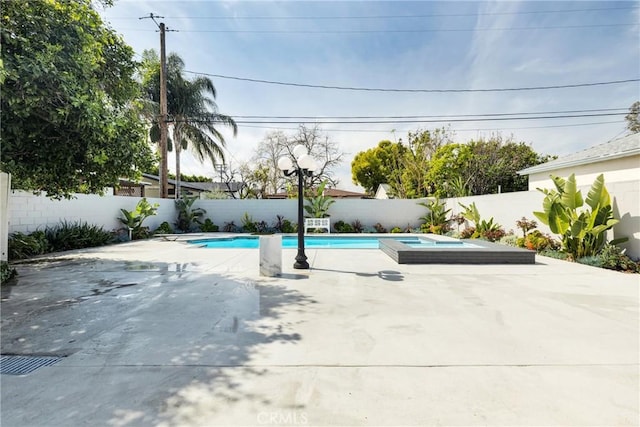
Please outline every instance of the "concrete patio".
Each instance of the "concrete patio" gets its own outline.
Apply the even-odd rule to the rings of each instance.
[[[22,376],[1,375],[1,426],[90,426],[369,425],[543,425],[547,426],[638,425],[640,418],[639,275],[631,275],[540,257],[535,265],[398,265],[380,250],[307,250],[311,271],[292,270],[295,250],[283,251],[284,276],[276,279],[258,276],[258,250],[190,248],[180,241],[145,241],[53,255],[44,262],[20,264],[17,285],[2,289],[2,354],[65,355],[59,362]]]

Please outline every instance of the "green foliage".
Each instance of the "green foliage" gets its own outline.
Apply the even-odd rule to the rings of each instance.
[[[219,226],[214,224],[210,218],[206,218],[204,222],[200,225],[200,230],[203,232],[218,232],[219,230]]]
[[[283,233],[295,233],[297,230],[297,226],[287,219],[280,215],[277,215],[276,221],[273,227],[276,232]]]
[[[238,228],[235,224],[234,221],[229,221],[231,222],[225,222],[225,223],[222,230],[224,232],[235,232],[239,229]]]
[[[28,258],[50,252],[50,246],[48,242],[44,231],[39,230],[30,234],[26,234],[19,232],[14,233],[8,237],[8,256],[9,260],[16,260]]]
[[[148,202],[146,198],[142,198],[137,204],[135,209],[131,211],[125,209],[121,209],[122,217],[118,218],[121,223],[131,231],[131,239],[141,239],[149,237],[148,227],[142,225],[145,219],[156,214],[159,204],[156,203],[152,205]]]
[[[315,191],[315,195],[310,197],[304,198],[307,204],[303,207],[307,213],[309,218],[321,218],[328,217],[328,211],[331,205],[335,202],[332,197],[326,196],[324,194],[324,190],[328,182],[325,180],[317,187]]]
[[[377,147],[356,154],[351,164],[352,178],[353,183],[360,185],[366,190],[368,194],[373,195],[380,184],[388,183],[392,188],[396,188],[396,184],[401,176],[401,169],[400,165],[407,149],[401,144],[385,140],[380,142]]]
[[[522,242],[522,247],[539,252],[547,249],[558,250],[560,247],[559,243],[550,236],[541,232],[538,230],[534,230],[534,231],[526,235]]]
[[[640,272],[640,264],[634,261],[624,254],[622,249],[615,245],[607,244],[598,255],[601,260],[601,266],[604,268],[621,271],[630,272]]]
[[[395,227],[393,228],[392,228],[390,232],[393,233],[401,233],[404,231],[399,227]]]
[[[481,221],[480,214],[474,202],[467,206],[461,203],[458,204],[465,210],[461,214],[465,219],[471,222],[475,227]]]
[[[17,274],[16,270],[9,265],[8,262],[4,261],[0,261],[0,284],[3,284],[7,282],[13,278]]]
[[[464,218],[473,223],[473,226],[465,228],[461,233],[461,238],[483,238],[490,241],[496,241],[501,239],[506,234],[499,223],[494,223],[493,217],[488,220],[482,220],[478,209],[474,202],[468,206],[461,203],[458,204],[465,210],[461,214]]]
[[[8,246],[9,249],[8,256],[10,260],[14,260],[23,259],[52,252],[91,247],[102,246],[113,242],[114,238],[113,234],[96,225],[90,225],[85,222],[81,222],[69,223],[65,221],[58,225],[51,227],[47,227],[44,231],[40,230],[27,234],[18,232],[13,234],[9,237]]]
[[[112,233],[104,230],[101,226],[93,225],[81,221],[70,223],[63,221],[58,225],[45,228],[45,234],[50,250],[54,252],[91,247],[103,246],[113,242],[114,237]]]
[[[500,239],[499,238],[499,243],[509,246],[516,247],[518,247],[518,239],[516,235],[514,234],[507,234]]]
[[[374,227],[376,233],[386,233],[388,232],[386,228],[380,223],[376,223],[373,227]]]
[[[516,171],[548,161],[548,156],[539,155],[528,145],[522,142],[517,143],[509,139],[503,140],[501,136],[497,135],[487,139],[472,140],[463,144],[449,144],[440,146],[430,160],[426,180],[433,189],[433,193],[439,197],[459,197],[465,195],[475,195],[497,193],[500,186],[502,192],[525,191],[528,187],[527,177],[518,175]]]
[[[199,207],[195,209],[193,206],[197,198],[182,198],[175,201],[175,205],[178,210],[178,216],[175,223],[176,229],[182,232],[189,232],[194,230],[203,223],[199,220],[207,211]]]
[[[354,229],[352,225],[341,220],[337,221],[333,224],[333,226],[335,231],[339,233],[353,233]]]
[[[601,173],[592,184],[585,201],[583,199],[581,191],[577,190],[576,175],[572,174],[567,180],[557,176],[551,176],[557,190],[537,189],[546,195],[543,201],[543,211],[533,213],[537,218],[551,229],[552,233],[560,235],[563,249],[574,259],[595,255],[602,249],[605,243],[606,232],[620,221],[613,217],[610,197],[604,184],[604,178]],[[586,203],[590,209],[578,210]]]
[[[599,256],[595,255],[591,256],[588,256],[577,259],[578,263],[596,267],[602,267],[602,260]]]
[[[223,148],[226,143],[224,137],[217,128],[221,125],[228,126],[233,130],[234,137],[237,133],[237,125],[231,117],[219,113],[217,105],[214,100],[216,96],[216,90],[211,79],[204,76],[199,76],[189,80],[184,76],[185,68],[183,60],[176,53],[170,53],[167,58],[167,107],[168,113],[174,120],[171,126],[173,138],[173,148],[176,154],[176,176],[181,176],[180,169],[180,154],[182,149],[190,149],[196,158],[202,162],[208,159],[214,164],[219,159],[224,160]],[[153,50],[143,51],[142,78],[142,84],[153,106],[147,113],[156,128],[160,94],[159,82],[160,66],[160,60],[158,54]],[[153,142],[158,142],[159,133],[153,131],[153,126],[150,135]],[[179,197],[179,187],[175,191]]]
[[[570,257],[567,253],[554,249],[545,249],[539,252],[540,255],[548,257],[557,259],[566,260]]]
[[[444,234],[450,230],[449,221],[446,217],[452,209],[446,209],[446,204],[438,199],[437,198],[428,202],[421,202],[417,204],[428,208],[428,213],[424,216],[420,218],[423,222],[421,225],[421,231],[436,234]]]
[[[3,76],[0,127],[2,142],[0,149],[0,169],[11,174],[15,187],[27,190],[43,191],[52,198],[72,197],[72,193],[102,193],[105,187],[115,186],[120,178],[137,179],[140,171],[150,166],[153,160],[152,152],[145,140],[143,124],[141,120],[138,85],[133,77],[136,67],[132,50],[114,31],[104,24],[89,0],[71,1],[2,1],[1,34]]]
[[[165,221],[160,224],[160,225],[154,232],[154,234],[174,234],[174,231],[170,224],[166,221]]]
[[[242,228],[244,232],[251,233],[257,232],[258,230],[256,223],[253,219],[251,215],[248,214],[248,212],[244,212],[242,219],[241,217]]]
[[[632,133],[640,133],[640,101],[636,101],[631,105],[629,109],[629,113],[624,117],[627,122],[627,129]]]

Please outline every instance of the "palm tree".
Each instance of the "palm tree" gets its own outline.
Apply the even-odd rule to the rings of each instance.
[[[189,80],[184,77],[184,62],[177,54],[171,53],[167,59],[167,107],[172,137],[169,147],[175,147],[176,163],[176,186],[175,199],[180,198],[180,152],[185,149],[190,149],[197,159],[204,162],[208,157],[214,165],[218,159],[224,161],[224,153],[222,149],[226,144],[224,137],[216,127],[221,124],[232,128],[234,137],[237,133],[237,126],[234,120],[229,116],[218,113],[218,109],[214,100],[216,96],[216,90],[211,79],[201,76]],[[159,59],[155,67],[143,77],[143,83],[152,101],[159,100]],[[157,122],[152,127],[150,134],[153,141],[158,141]],[[146,51],[144,57],[153,60],[155,52]]]

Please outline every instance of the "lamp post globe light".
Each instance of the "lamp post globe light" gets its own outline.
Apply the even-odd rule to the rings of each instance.
[[[298,238],[297,253],[293,267],[296,269],[309,269],[309,265],[305,254],[304,239],[304,223],[303,210],[304,182],[303,178],[312,176],[317,167],[314,159],[307,153],[307,148],[300,144],[293,148],[294,162],[289,156],[281,157],[278,161],[278,168],[283,171],[285,176],[297,175],[298,179]]]

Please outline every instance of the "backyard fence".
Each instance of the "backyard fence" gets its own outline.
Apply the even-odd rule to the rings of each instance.
[[[108,230],[121,229],[122,225],[118,220],[121,215],[120,209],[133,210],[140,199],[136,197],[85,195],[79,194],[72,200],[53,200],[18,190],[11,190],[8,195],[7,206],[2,212],[1,228],[9,233],[20,232],[27,233],[58,224],[62,221],[73,222],[80,221],[101,226]],[[416,228],[423,222],[419,219],[427,213],[427,208],[418,204],[425,200],[407,199],[336,199],[329,209],[332,224],[339,220],[351,223],[358,220],[368,229],[379,223],[390,231],[394,226],[403,229],[409,227]],[[454,215],[462,210],[460,203],[467,205],[475,203],[483,219],[492,218],[504,227],[505,231],[513,230],[517,233],[516,221],[523,217],[534,220],[533,211],[542,210],[543,194],[537,191],[519,192],[446,199],[445,203]],[[263,221],[271,227],[279,215],[295,223],[297,219],[297,199],[275,200],[228,200],[197,200],[194,206],[206,210],[205,216],[221,227],[226,223],[234,222],[239,227],[245,212],[255,221]],[[614,215],[622,220],[614,229],[612,238],[627,236],[630,241],[622,245],[632,257],[640,257],[640,181],[629,181],[606,184],[613,198]],[[173,225],[177,216],[174,200],[148,198],[148,202],[160,204],[156,215],[147,219],[144,224],[153,230],[165,221]],[[544,232],[549,232],[548,228],[539,223],[538,228]],[[581,188],[585,196],[589,188]],[[3,241],[3,252],[6,247]]]

